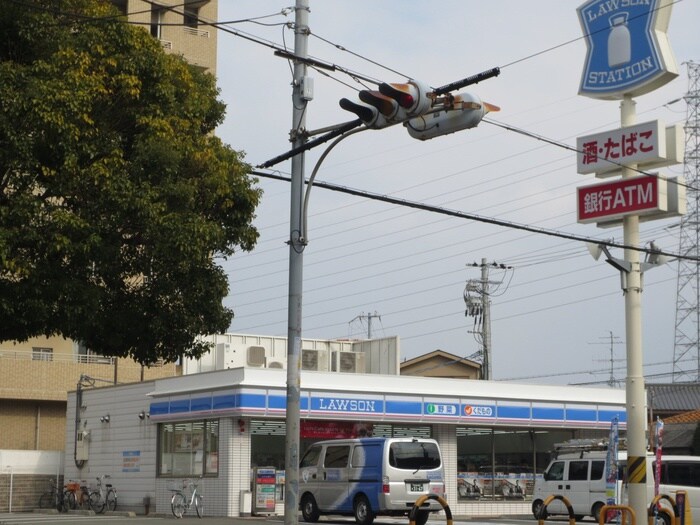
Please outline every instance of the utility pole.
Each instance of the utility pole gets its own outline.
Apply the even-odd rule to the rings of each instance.
[[[480,264],[473,263],[469,266],[481,268],[481,280],[473,279],[468,280],[463,294],[466,308],[465,316],[475,317],[474,330],[470,332],[476,335],[481,346],[482,368],[481,373],[482,379],[488,380],[492,379],[492,352],[490,318],[491,292],[490,285],[501,283],[489,281],[489,267],[507,270],[513,268],[493,262],[489,264],[483,257]]]
[[[367,321],[367,338],[370,339],[372,338],[372,319],[377,318],[381,321],[381,317],[375,310],[374,314],[370,313],[366,314],[361,314],[355,317],[351,322],[357,320],[363,321],[366,317]]]
[[[289,272],[286,414],[285,459],[285,482],[284,521],[285,525],[298,525],[299,491],[300,406],[300,369],[302,318],[303,258],[306,241],[302,236],[303,226],[304,174],[304,161],[306,155],[302,152],[292,157],[291,174],[290,228],[289,249]],[[305,89],[308,81],[305,60],[308,54],[308,19],[309,11],[308,0],[295,0],[295,55],[301,59],[295,61],[294,66],[292,101],[293,107],[292,128],[289,136],[294,148],[302,147],[307,140],[306,127],[306,107],[310,97]]]

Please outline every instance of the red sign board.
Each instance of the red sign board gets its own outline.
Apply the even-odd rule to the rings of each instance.
[[[633,214],[639,215],[652,214],[667,210],[666,180],[655,176],[642,176],[577,188],[578,223],[584,223],[609,220]]]
[[[302,420],[300,423],[300,438],[326,439],[349,438],[372,436],[372,423],[360,423],[348,421],[328,421]]]

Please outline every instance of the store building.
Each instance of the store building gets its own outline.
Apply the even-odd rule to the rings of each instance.
[[[251,512],[283,514],[286,371],[278,368],[244,366],[126,385],[81,391],[79,409],[76,413],[76,392],[69,393],[68,418],[75,418],[77,432],[67,429],[65,479],[93,479],[107,473],[119,493],[120,509],[170,513],[170,489],[181,486],[182,479],[202,477],[198,489],[204,493],[206,516],[240,516]],[[611,420],[617,416],[623,429],[626,425],[624,390],[523,384],[382,374],[301,371],[301,451],[318,439],[367,435],[392,435],[431,436],[439,442],[444,457],[447,499],[454,515],[528,514],[534,478],[546,467],[553,444],[573,438],[608,436]],[[274,486],[252,493],[255,468],[274,469]]]

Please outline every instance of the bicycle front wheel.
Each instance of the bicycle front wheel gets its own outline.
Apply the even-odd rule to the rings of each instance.
[[[195,494],[194,499],[194,504],[196,512],[198,517],[201,518],[203,517],[203,496],[199,494]]]
[[[92,491],[89,496],[89,505],[92,510],[96,513],[102,513],[105,507],[105,503],[101,496],[101,494],[97,491]]]
[[[177,518],[182,518],[185,508],[185,500],[184,496],[181,492],[177,492],[172,496],[171,503],[171,507],[173,515]]]
[[[112,512],[116,510],[117,504],[117,495],[115,491],[111,489],[110,489],[107,494],[106,499],[106,506],[108,511]]]
[[[64,496],[64,507],[68,510],[77,510],[77,500],[75,492],[69,490]]]
[[[40,497],[39,504],[39,508],[43,509],[47,509],[52,507],[54,502],[54,494],[50,493],[45,493]]]

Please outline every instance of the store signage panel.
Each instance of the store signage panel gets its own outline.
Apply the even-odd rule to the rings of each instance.
[[[565,416],[565,411],[563,403],[562,405],[532,405],[532,419],[542,421],[563,421]]]
[[[382,398],[370,398],[350,397],[346,394],[328,394],[321,396],[316,396],[312,395],[310,399],[310,412],[338,413],[355,414],[384,414],[384,402]]]
[[[496,415],[496,408],[495,404],[482,404],[468,403],[461,406],[461,412],[462,416],[471,419],[495,419]]]
[[[577,171],[581,174],[595,173],[600,174],[611,172],[620,171],[620,165],[658,163],[666,159],[666,130],[660,121],[656,120],[600,133],[585,136],[577,138]]]
[[[673,0],[589,0],[577,9],[579,19],[588,47],[579,91],[581,95],[602,99],[619,100],[625,95],[638,96],[658,88],[678,76],[677,67],[666,35]]]
[[[423,403],[418,400],[410,400],[403,398],[393,398],[388,396],[385,400],[385,411],[386,415],[393,415],[398,417],[407,416],[417,417],[421,415]]]
[[[440,402],[431,402],[433,401],[423,403],[423,414],[428,417],[440,417],[457,418],[459,417],[460,409],[459,404]]]
[[[681,216],[686,214],[687,208],[687,203],[685,183],[684,177],[675,177],[666,179],[667,203],[667,210],[649,214],[639,215],[639,221],[642,222]],[[619,217],[615,219],[596,221],[598,227],[606,228],[620,226],[623,219]]]
[[[457,398],[415,395],[411,396],[354,394],[347,392],[316,392],[302,391],[300,406],[304,420],[313,425],[306,430],[318,438],[330,435],[361,435],[361,430],[354,422],[362,421],[365,426],[371,424],[367,420],[390,420],[441,421],[457,424],[484,423],[496,424],[500,421],[521,423],[592,425],[607,428],[611,415],[619,415],[621,422],[625,420],[625,407],[568,404],[476,398]],[[215,417],[232,413],[251,416],[284,415],[286,406],[286,396],[278,389],[242,388],[193,394],[191,398],[180,396],[155,400],[150,405],[151,418],[159,421],[176,420],[194,417]],[[337,419],[345,415],[345,420]]]
[[[589,223],[604,220],[612,220],[632,214],[638,215],[651,214],[667,211],[667,205],[666,180],[657,176],[641,176],[632,178],[624,179],[577,188],[577,215],[579,223]]]
[[[599,421],[598,412],[597,407],[583,408],[567,406],[565,412],[566,422],[589,423],[595,423]]]
[[[531,414],[531,408],[530,404],[506,402],[501,405],[500,401],[497,405],[497,419],[503,419],[525,421],[530,421],[532,417]]]
[[[204,397],[195,397],[191,399],[190,404],[190,412],[210,412],[212,409],[213,401],[211,395]]]
[[[660,129],[658,140],[666,145],[653,150],[649,150],[651,145],[644,136],[640,142],[638,129],[635,148],[629,145],[636,140],[629,134],[636,131],[626,131],[638,127],[634,126],[624,128],[613,136],[614,131],[581,137],[577,139],[577,172],[583,174],[594,173],[597,178],[621,177],[622,164],[629,163],[636,163],[638,169],[647,171],[678,164],[684,162],[685,142],[685,132],[682,124],[677,123]],[[649,123],[638,125],[646,129]]]
[[[373,431],[373,427],[372,423],[345,421],[337,421],[300,420],[300,438],[325,439],[354,438],[371,436]]]

